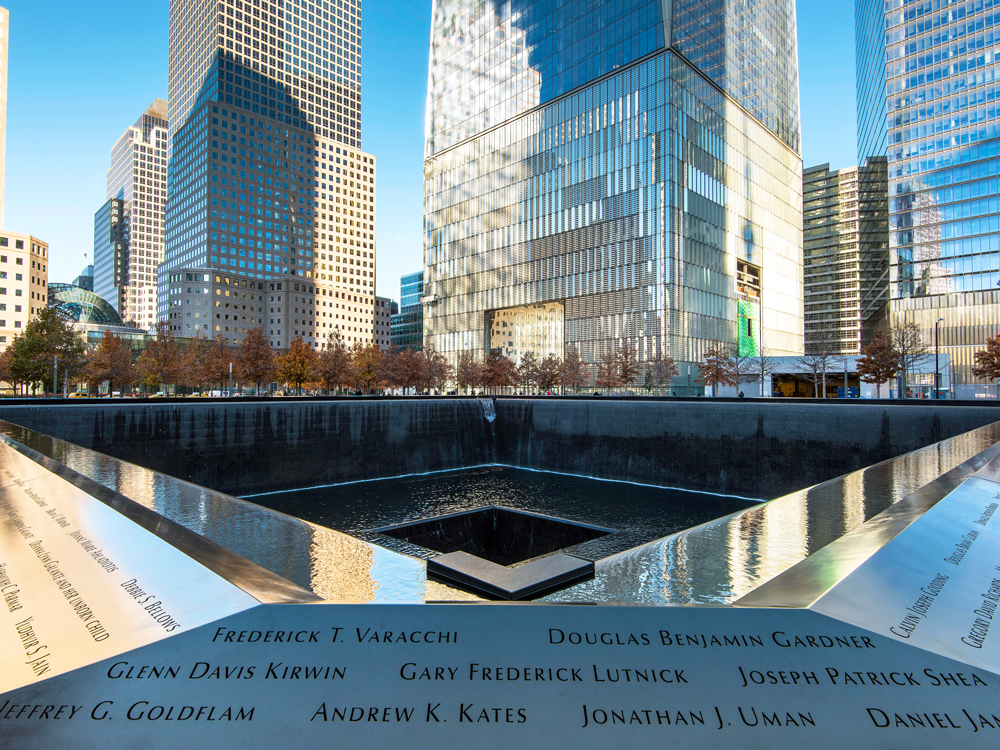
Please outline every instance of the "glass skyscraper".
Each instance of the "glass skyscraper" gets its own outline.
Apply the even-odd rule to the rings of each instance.
[[[311,345],[320,345],[332,328],[340,329],[349,344],[373,340],[375,269],[375,157],[360,151],[361,65],[360,0],[170,0],[169,65],[170,125],[165,257],[158,276],[158,313],[178,336],[221,336],[237,344],[249,330],[262,325],[273,347],[284,349],[298,335]]]
[[[802,168],[800,155],[795,7],[793,0],[627,0],[612,2],[522,0],[436,0],[433,9],[425,158],[425,343],[456,358],[460,351],[502,351],[515,359],[530,349],[540,357],[576,348],[592,369],[605,351],[630,340],[644,361],[660,353],[674,357],[683,372],[673,390],[685,392],[688,364],[699,363],[713,344],[738,345],[746,353],[798,354],[803,346],[802,249]]]
[[[972,375],[973,353],[1000,330],[1000,114],[997,110],[998,66],[993,44],[1000,39],[1000,1],[894,0],[856,0],[856,16],[859,161],[878,156],[886,161],[888,197],[888,246],[882,270],[886,300],[876,322],[914,322],[922,332],[924,342],[933,348],[935,323],[940,319],[940,348],[951,355],[956,396],[972,395],[976,380]]]
[[[423,346],[423,314],[422,299],[424,292],[424,272],[420,271],[401,276],[400,289],[400,303],[398,313],[392,315],[390,333],[391,343],[400,348],[407,348],[421,350]]]

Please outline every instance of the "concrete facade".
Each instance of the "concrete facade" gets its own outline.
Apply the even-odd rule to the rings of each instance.
[[[29,235],[0,230],[0,351],[4,350],[14,337],[22,334],[27,323],[35,318],[41,308],[46,305],[48,297],[48,267],[49,261],[47,243]]]

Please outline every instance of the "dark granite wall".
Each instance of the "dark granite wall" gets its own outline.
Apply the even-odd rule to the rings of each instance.
[[[238,496],[358,480],[457,468],[494,462],[492,425],[483,417],[487,402],[476,400],[357,400],[337,401],[271,401],[208,403],[189,401],[178,403],[40,405],[0,407],[0,419],[219,491]]]
[[[493,463],[761,498],[777,497],[996,421],[1000,412],[987,406],[815,403],[597,399],[497,399],[495,422],[485,419],[485,400],[409,399],[226,402],[33,404],[0,406],[1,419],[229,494],[242,495]]]
[[[649,402],[600,399],[556,402],[542,399],[506,399],[498,401],[496,427],[497,453],[510,465],[765,499],[775,498],[1000,420],[1000,412],[988,406],[936,406],[931,404],[791,403],[784,401],[663,401]]]

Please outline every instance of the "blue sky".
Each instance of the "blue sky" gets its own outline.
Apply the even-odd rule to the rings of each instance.
[[[105,181],[112,145],[154,98],[167,96],[167,0],[90,0],[1,0],[11,11],[9,58],[6,194],[6,228],[34,234],[51,244],[51,281],[72,281],[92,255],[94,212],[105,202]],[[363,6],[363,53],[362,114],[363,148],[378,157],[377,229],[378,255],[377,294],[399,300],[399,275],[421,268],[423,130],[431,0],[367,0]],[[853,4],[850,0],[807,0],[798,4],[803,156],[806,167],[828,161],[834,169],[855,164]]]

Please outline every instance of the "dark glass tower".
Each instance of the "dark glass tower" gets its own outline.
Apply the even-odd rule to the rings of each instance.
[[[881,289],[874,287],[872,301],[883,300],[872,325],[914,322],[922,332],[924,343],[933,349],[938,321],[941,353],[950,353],[955,395],[970,397],[987,391],[971,374],[974,352],[1000,331],[1000,117],[994,105],[998,92],[997,65],[992,51],[1000,7],[994,0],[970,3],[856,0],[856,17],[859,162],[875,156],[885,164],[887,189],[885,236],[879,269],[872,254],[872,278],[881,278]],[[910,376],[909,384],[928,391],[934,375]]]
[[[455,358],[459,352],[500,350],[514,358],[533,350],[540,358],[576,347],[592,369],[606,351],[631,341],[644,363],[658,354],[673,356],[682,372],[673,389],[684,393],[688,382],[686,366],[700,362],[710,345],[731,344],[752,355],[764,344],[773,354],[801,354],[803,342],[802,255],[802,170],[800,156],[795,8],[793,0],[624,0],[607,4],[573,0],[559,4],[537,0],[436,0],[433,12],[425,162],[425,343]]]
[[[421,271],[401,276],[400,289],[400,299],[399,312],[391,317],[391,343],[401,348],[422,349],[423,343],[423,310],[421,300],[424,293],[424,272]]]

